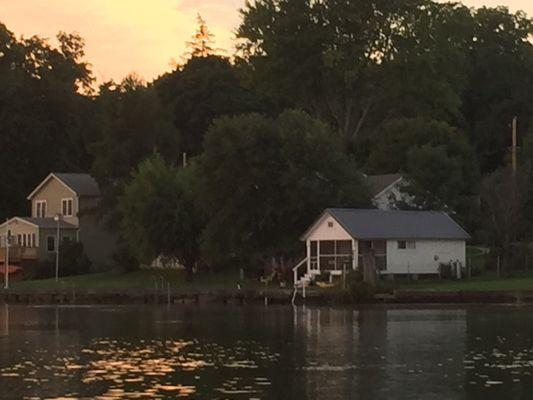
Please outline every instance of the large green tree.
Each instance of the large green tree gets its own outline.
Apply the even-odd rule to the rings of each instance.
[[[103,211],[115,214],[116,199],[121,193],[123,186],[131,177],[131,172],[156,150],[166,160],[173,164],[177,164],[181,160],[179,131],[173,126],[171,110],[163,105],[154,89],[147,86],[135,76],[128,76],[119,85],[111,82],[101,85],[100,94],[96,102],[96,111],[97,127],[91,148],[94,158],[92,173],[99,182],[104,192]]]
[[[382,173],[401,171],[407,175],[411,183],[407,190],[414,198],[415,206],[426,209],[445,209],[458,212],[464,217],[472,198],[477,192],[479,175],[478,166],[474,150],[470,144],[466,134],[444,122],[421,118],[412,119],[394,119],[382,125],[373,144],[373,148],[369,158],[368,168],[371,172]]]
[[[57,35],[58,46],[54,47],[46,40],[36,36],[29,38],[17,38],[0,22],[0,151],[3,156],[0,160],[0,168],[3,177],[0,181],[0,219],[20,213],[27,213],[26,195],[51,171],[86,171],[90,165],[90,158],[87,151],[87,129],[91,114],[91,100],[80,93],[90,92],[92,77],[88,65],[84,60],[84,42],[78,35],[63,33]]]
[[[526,238],[526,234],[530,229],[527,224],[527,207],[531,205],[531,187],[527,175],[524,170],[513,171],[510,167],[499,169],[485,176],[482,182],[480,193],[481,211],[480,236],[484,242],[499,250],[503,267],[507,274],[511,273],[513,258],[516,258],[517,244]]]
[[[201,216],[198,210],[195,188],[196,176],[196,168],[194,164],[185,168],[177,168],[165,161],[163,157],[156,153],[141,163],[132,175],[132,179],[128,183],[119,199],[118,206],[121,215],[120,228],[121,233],[131,252],[139,263],[149,263],[159,256],[173,257],[179,260],[186,268],[189,274],[199,258],[199,239],[203,225]]]
[[[201,152],[204,135],[215,118],[226,115],[236,115],[261,109],[260,102],[254,94],[242,86],[239,70],[224,57],[212,55],[207,55],[202,57],[193,57],[183,66],[158,78],[153,84],[159,95],[163,104],[171,108],[173,113],[173,122],[175,126],[181,133],[181,149],[190,156],[197,155]]]
[[[242,11],[243,20],[237,34],[242,40],[240,49],[254,83],[259,90],[282,103],[291,103],[332,124],[348,144],[387,118],[423,116],[453,121],[459,119],[460,91],[464,83],[465,52],[468,47],[467,40],[471,17],[468,8],[455,4],[439,4],[425,0],[376,1],[357,0],[353,1],[260,0],[247,4]]]
[[[497,8],[480,8],[474,12],[475,29],[469,54],[468,85],[464,95],[463,110],[467,124],[467,130],[478,154],[483,172],[490,172],[501,166],[511,142],[511,120],[518,115],[520,132],[524,134],[529,128],[533,111],[533,48],[531,40],[533,33],[533,21],[522,12],[512,13],[505,7]]]
[[[203,235],[204,249],[208,258],[215,262],[233,260],[249,263],[269,256],[290,255],[297,249],[299,236],[308,225],[325,207],[355,207],[369,205],[368,193],[354,164],[345,154],[339,141],[335,139],[327,126],[302,112],[288,111],[276,119],[254,114],[216,120],[206,136],[203,154],[200,161],[200,194],[208,222]]]

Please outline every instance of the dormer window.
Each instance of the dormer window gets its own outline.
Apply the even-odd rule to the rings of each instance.
[[[46,214],[46,201],[44,200],[39,200],[35,202],[36,206],[36,210],[35,215],[36,213],[36,218],[45,218]]]
[[[67,198],[69,199],[62,199],[62,215],[66,217],[72,217],[73,215],[73,199],[71,198]]]

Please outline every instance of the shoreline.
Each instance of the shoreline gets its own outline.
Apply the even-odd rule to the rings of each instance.
[[[137,290],[132,289],[124,290],[23,290],[11,289],[7,291],[0,291],[0,304],[21,305],[211,305],[292,305],[293,289],[239,290],[209,290],[171,291]],[[295,300],[295,305],[315,305],[319,306],[384,304],[389,305],[433,305],[437,304],[446,305],[481,304],[481,305],[506,304],[522,305],[533,304],[533,291],[509,290],[487,291],[443,291],[421,290],[399,290],[392,294],[379,294],[365,302],[354,302],[348,292],[309,289],[306,293],[306,299],[302,299],[302,291],[298,290]]]

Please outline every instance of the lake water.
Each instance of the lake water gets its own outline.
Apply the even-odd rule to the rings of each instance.
[[[150,308],[145,307],[33,307],[0,305],[0,399],[136,398],[243,399],[525,399],[533,399],[533,309],[524,307],[482,307],[435,309],[400,309],[377,307],[359,310],[343,308],[233,307]]]

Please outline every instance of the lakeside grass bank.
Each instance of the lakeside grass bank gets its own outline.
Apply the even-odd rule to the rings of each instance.
[[[111,272],[62,278],[57,284],[54,279],[14,282],[9,290],[0,291],[0,302],[11,304],[162,304],[209,304],[213,303],[242,305],[247,304],[292,304],[293,287],[281,288],[275,284],[265,285],[257,281],[249,280],[240,281],[238,272],[195,274],[193,281],[187,281],[185,271],[151,269],[125,273]],[[463,303],[496,304],[533,304],[533,274],[523,274],[509,278],[500,278],[490,275],[459,281],[433,280],[380,282],[376,294],[362,299],[354,292],[337,288],[321,289],[312,287],[307,290],[307,297],[304,302],[300,289],[296,298],[296,304],[322,305],[370,303],[405,304],[459,304]]]
[[[60,278],[58,282],[52,279],[20,281],[12,283],[11,288],[18,291],[26,290],[31,291],[64,290],[76,289],[96,291],[111,291],[115,290],[118,292],[128,290],[158,290],[165,289],[169,286],[171,290],[227,290],[236,289],[239,283],[241,288],[256,289],[260,287],[260,283],[249,280],[239,281],[239,274],[234,272],[224,273],[205,273],[195,274],[192,280],[188,281],[185,272],[181,270],[159,269],[143,269],[138,271],[128,272],[107,272],[75,276]]]
[[[162,269],[145,269],[132,272],[108,272],[60,278],[58,283],[53,279],[12,282],[11,289],[19,291],[30,291],[69,290],[73,288],[92,291],[157,290],[166,289],[168,285],[172,291],[225,290],[237,290],[239,285],[242,290],[275,290],[280,288],[274,283],[266,286],[258,281],[250,279],[241,280],[238,272],[234,271],[215,273],[201,273],[195,274],[193,280],[187,281],[185,271]],[[533,272],[518,272],[510,277],[498,277],[494,274],[487,274],[462,280],[410,280],[382,281],[382,285],[387,291],[400,290],[441,291],[517,291],[533,291]]]

